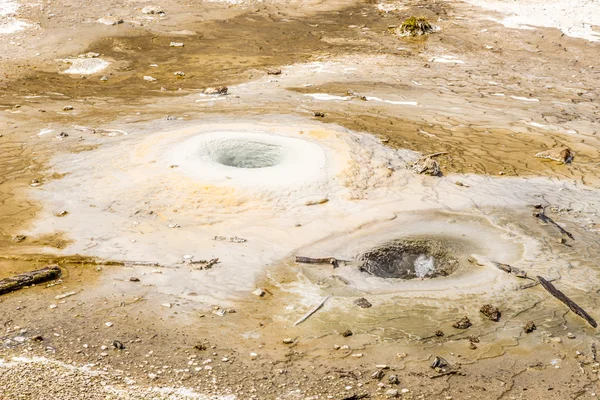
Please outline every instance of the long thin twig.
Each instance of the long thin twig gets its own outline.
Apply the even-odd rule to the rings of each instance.
[[[333,296],[331,294],[324,299],[317,305],[314,307],[298,320],[294,323],[294,327],[298,325],[306,320],[320,309],[321,309],[327,300]]]

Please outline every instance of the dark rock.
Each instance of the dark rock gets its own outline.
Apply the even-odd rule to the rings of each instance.
[[[501,316],[501,312],[498,308],[488,304],[485,304],[480,310],[481,314],[482,313],[492,321],[498,322]]]
[[[363,308],[369,308],[373,305],[366,299],[364,298],[360,298],[354,301],[354,303],[360,307]]]
[[[353,335],[353,332],[351,330],[347,330],[343,332],[340,334],[344,337],[348,337]]]
[[[530,321],[525,324],[524,329],[525,333],[530,333],[537,329],[537,328],[534,322],[532,321]]]
[[[453,325],[454,328],[459,329],[466,329],[473,325],[472,324],[469,319],[469,318],[465,316],[455,323]]]

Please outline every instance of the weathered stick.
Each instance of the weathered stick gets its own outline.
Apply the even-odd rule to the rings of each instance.
[[[529,277],[528,277],[526,272],[517,268],[510,266],[510,265],[492,261],[493,264],[498,268],[508,273],[520,278],[524,278],[533,279]]]
[[[536,286],[540,284],[540,282],[536,280],[533,280],[533,282],[519,287],[518,290],[522,290],[531,288]],[[546,281],[550,282],[553,282],[557,280],[557,279],[552,278],[554,279],[549,279]]]
[[[298,263],[315,264],[329,264],[333,265],[334,269],[338,267],[338,261],[337,259],[333,257],[321,258],[311,258],[307,257],[297,256],[295,261]]]
[[[461,371],[457,370],[448,370],[450,371],[443,372],[439,374],[431,376],[430,375],[430,379],[434,379],[445,376],[457,374],[461,374],[462,375]]]
[[[433,153],[428,155],[423,156],[423,158],[434,158],[439,156],[448,154],[448,152],[444,151],[442,152]]]
[[[298,325],[306,320],[320,309],[322,308],[325,303],[332,295],[329,295],[316,306],[314,307],[298,320],[294,323],[294,327]]]
[[[541,211],[543,212],[534,212],[534,216],[539,219],[544,223],[548,223],[554,226],[563,234],[567,236],[571,239],[574,240],[574,238],[572,234],[563,228],[550,217],[545,214],[545,212]]]
[[[569,307],[569,309],[587,321],[592,327],[597,328],[597,322],[584,310],[553,285],[541,276],[536,276],[539,282],[549,293]]]
[[[44,282],[58,278],[61,274],[61,269],[57,266],[51,266],[38,270],[32,271],[14,276],[14,277],[7,278],[0,280],[0,295],[15,291],[30,285]]]

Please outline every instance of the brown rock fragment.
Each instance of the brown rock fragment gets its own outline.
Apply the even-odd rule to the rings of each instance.
[[[501,314],[500,310],[496,307],[489,304],[485,304],[480,310],[481,314],[482,313],[492,321],[498,322],[501,316]]]
[[[525,333],[530,333],[537,329],[535,323],[532,321],[530,321],[525,324],[524,329]]]
[[[570,163],[574,157],[574,154],[569,147],[559,147],[556,148],[540,152],[534,155],[538,158],[545,158],[557,161],[566,164]]]
[[[469,319],[469,318],[465,316],[455,323],[453,325],[454,328],[459,329],[466,329],[473,325],[472,324]]]

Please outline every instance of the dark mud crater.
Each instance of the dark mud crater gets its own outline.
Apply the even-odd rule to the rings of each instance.
[[[443,239],[429,238],[408,238],[391,241],[366,251],[358,256],[358,260],[363,262],[361,271],[380,278],[408,279],[441,277],[449,275],[456,271],[461,263],[462,256],[458,246]]]

